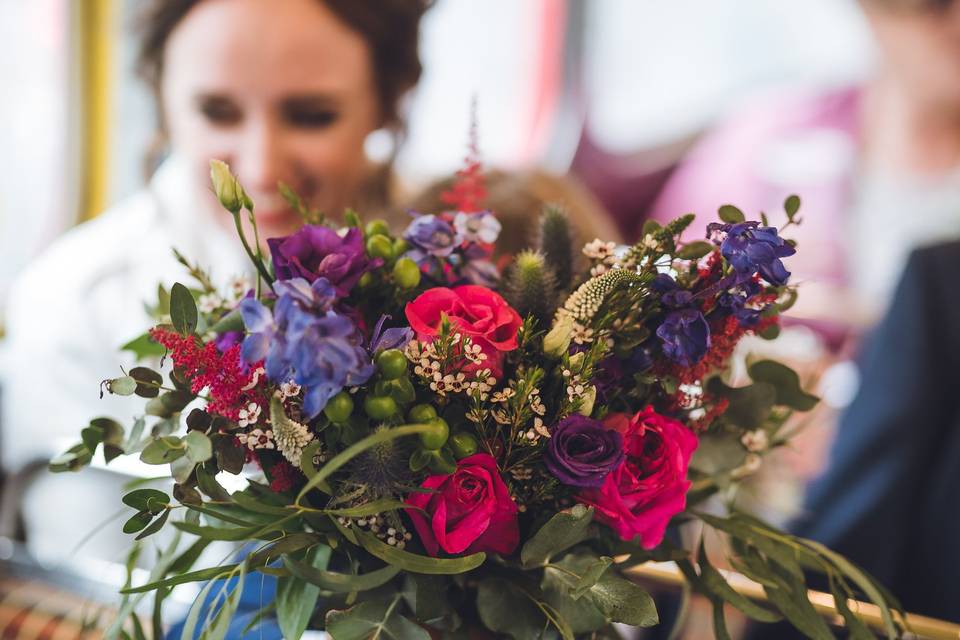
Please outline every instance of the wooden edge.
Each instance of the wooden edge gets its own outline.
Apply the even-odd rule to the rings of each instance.
[[[953,623],[915,614],[908,613],[902,621],[906,629],[920,638],[928,638],[932,640],[960,640],[960,625]],[[670,586],[682,586],[687,582],[674,562],[649,562],[629,569],[624,572],[630,578],[650,581]],[[720,570],[732,588],[744,596],[760,601],[768,601],[762,585],[736,572],[725,570]],[[844,625],[843,619],[837,611],[833,596],[827,593],[812,590],[808,590],[808,597],[814,608],[833,624],[840,626]],[[849,608],[860,616],[864,623],[874,629],[883,630],[884,626],[879,607],[873,604],[850,599],[848,603]]]

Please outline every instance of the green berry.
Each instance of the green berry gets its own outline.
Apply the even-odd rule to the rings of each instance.
[[[398,349],[389,349],[382,352],[377,356],[376,361],[377,366],[383,377],[388,380],[392,380],[402,377],[407,371],[407,360],[403,353]]]
[[[373,283],[374,279],[373,275],[369,272],[365,272],[359,279],[358,284],[360,288],[367,288]]]
[[[426,423],[438,417],[434,406],[427,404],[419,404],[411,408],[408,413],[409,420],[414,423]]]
[[[353,412],[354,404],[350,395],[346,392],[342,391],[330,399],[324,409],[324,413],[331,422],[338,423],[345,423]]]
[[[403,238],[396,238],[393,242],[393,254],[396,258],[400,256],[409,250],[410,244]]]
[[[437,417],[425,423],[431,426],[430,430],[419,434],[420,441],[424,448],[431,450],[438,450],[446,444],[449,436],[449,427],[447,423],[444,419]]]
[[[375,420],[384,420],[396,414],[398,409],[397,404],[393,398],[389,396],[378,396],[368,395],[364,401],[364,409],[368,416]]]
[[[451,436],[449,440],[449,445],[454,454],[457,459],[461,459],[470,456],[477,452],[478,448],[478,442],[476,438],[468,432],[460,432]]]
[[[367,223],[365,227],[365,234],[368,238],[379,235],[389,236],[390,232],[390,228],[386,221],[379,219],[374,219]]]
[[[412,289],[419,285],[421,278],[421,272],[415,261],[407,257],[403,257],[398,259],[393,268],[393,276],[396,283],[401,289]]]
[[[372,257],[386,259],[392,258],[392,243],[386,236],[380,235],[375,235],[367,239],[366,246],[367,253]]]

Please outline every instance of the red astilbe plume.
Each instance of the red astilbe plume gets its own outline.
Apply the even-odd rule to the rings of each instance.
[[[272,466],[267,475],[271,478],[270,485],[270,489],[275,492],[280,493],[288,491],[294,488],[304,477],[302,473],[286,460],[281,460]]]
[[[235,421],[239,419],[239,411],[252,402],[262,406],[266,405],[265,397],[257,382],[260,377],[257,365],[247,368],[241,360],[240,345],[235,345],[221,353],[214,343],[201,344],[194,336],[183,336],[176,332],[160,328],[150,329],[150,336],[169,351],[176,368],[189,380],[191,392],[198,395],[204,388],[208,388],[209,398],[206,410]]]
[[[464,161],[465,167],[457,171],[455,181],[451,188],[441,194],[441,198],[444,203],[450,205],[453,210],[470,213],[483,210],[482,204],[487,195],[485,180],[479,153],[476,102],[472,104],[468,153]]]

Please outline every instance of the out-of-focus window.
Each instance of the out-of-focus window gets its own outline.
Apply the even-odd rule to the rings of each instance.
[[[599,145],[612,152],[635,151],[675,140],[697,131],[732,106],[743,94],[779,84],[835,84],[853,81],[868,70],[872,54],[869,35],[855,0],[808,0],[787,2],[760,0],[588,0],[586,7],[584,71],[591,134]]]
[[[71,3],[67,0],[23,0],[0,2],[0,84],[4,97],[0,104],[0,252],[0,320],[6,292],[13,276],[46,241],[68,225],[67,205],[76,195],[70,172],[71,152],[69,82],[71,61],[70,48]]]

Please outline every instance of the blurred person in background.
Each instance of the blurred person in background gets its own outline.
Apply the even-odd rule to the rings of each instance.
[[[802,225],[790,233],[807,251],[790,262],[795,282],[803,283],[798,312],[803,316],[828,323],[820,332],[837,344],[880,316],[911,248],[960,235],[960,3],[944,0],[859,0],[879,50],[874,74],[860,86],[814,94],[795,92],[758,99],[706,136],[681,163],[652,206],[650,217],[663,221],[692,210],[701,215],[690,235],[703,235],[707,221],[721,204],[734,203],[750,217],[764,210],[776,225],[783,221],[782,204],[788,194],[797,193],[803,198]]]
[[[172,255],[172,246],[220,280],[246,274],[250,268],[236,238],[232,217],[221,208],[209,186],[209,160],[215,158],[228,162],[255,203],[261,239],[290,233],[303,222],[278,194],[278,181],[288,184],[312,207],[337,218],[347,206],[366,212],[382,210],[390,204],[390,169],[368,161],[363,148],[368,135],[379,129],[402,133],[401,99],[417,82],[422,71],[418,49],[420,19],[430,3],[426,0],[382,0],[360,3],[349,0],[161,0],[151,3],[144,15],[139,70],[156,95],[161,132],[169,152],[144,191],[63,236],[24,272],[10,293],[3,385],[3,466],[12,471],[29,460],[53,456],[92,416],[108,414],[125,421],[141,410],[133,397],[98,401],[97,380],[121,375],[120,366],[131,366],[132,357],[118,354],[119,346],[152,324],[143,304],[156,300],[159,275],[167,286],[189,276]]]

